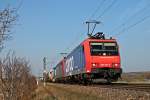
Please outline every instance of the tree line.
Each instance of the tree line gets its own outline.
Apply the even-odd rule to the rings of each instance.
[[[0,97],[1,95],[4,100],[31,100],[35,90],[37,88],[36,83],[36,78],[31,73],[30,66],[31,68],[29,61],[28,61],[24,58],[15,56],[15,54],[13,53],[8,53],[5,57],[1,58],[0,56]],[[16,10],[12,8],[6,8],[1,10],[0,11],[0,54],[2,50],[3,50],[5,41],[9,40],[12,36],[12,29],[18,19],[18,15]]]

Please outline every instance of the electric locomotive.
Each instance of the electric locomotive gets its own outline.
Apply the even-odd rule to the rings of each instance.
[[[79,45],[69,54],[56,65],[53,70],[53,80],[56,81],[66,82],[69,81],[83,82],[86,83],[95,79],[106,79],[108,83],[110,83],[114,81],[116,81],[121,77],[122,71],[121,66],[121,62],[119,50],[119,46],[116,40],[112,38],[106,39],[104,34],[100,32],[98,32],[98,33],[86,39]]]

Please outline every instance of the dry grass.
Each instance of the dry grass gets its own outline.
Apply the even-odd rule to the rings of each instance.
[[[150,82],[150,72],[131,72],[129,73],[123,73],[122,76],[123,81],[130,82],[148,82],[146,83]]]
[[[36,92],[36,96],[35,96],[34,100],[150,100],[150,93],[138,91],[126,90],[116,89],[104,88],[100,88],[88,86],[84,86],[74,85],[64,84],[48,83],[46,87],[42,87],[44,86],[40,85]]]
[[[41,83],[36,91],[35,95],[33,97],[35,98],[32,100],[150,100],[150,93],[146,92],[139,91],[127,90],[118,89],[104,88],[100,88],[88,86],[84,86],[74,85],[65,84],[51,83],[47,83],[46,87],[43,87],[43,83],[42,85]],[[122,79],[123,77],[123,81],[130,82],[147,82],[147,80],[150,80],[150,72],[138,72],[134,73],[136,72],[132,73],[127,73],[123,74]]]
[[[100,97],[94,94],[89,91],[86,91],[81,88],[75,86],[75,88],[73,85],[73,89],[71,85],[71,87],[69,87],[66,85],[60,84],[56,84],[50,83],[45,87],[44,88],[41,84],[39,87],[36,92],[36,98],[33,99],[38,100],[106,100],[104,99],[103,99]]]

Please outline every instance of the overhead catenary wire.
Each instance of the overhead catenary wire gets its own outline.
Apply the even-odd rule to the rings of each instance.
[[[65,52],[69,50],[70,48],[71,50],[71,48],[75,42],[75,41],[79,41],[79,40],[84,34],[80,31],[82,30],[78,31],[82,33],[76,36],[74,41],[72,41],[68,47],[64,50]],[[101,8],[104,3],[106,0],[102,0],[96,9],[91,15],[88,20],[91,20]],[[85,23],[84,22],[84,24],[85,24]],[[93,31],[94,31],[94,30],[93,29]]]
[[[118,36],[122,34],[126,31],[127,31],[132,28],[141,23],[147,19],[150,18],[150,15],[146,16],[140,20],[139,20],[133,24],[132,24],[129,26],[125,28],[118,33],[113,36]]]
[[[89,20],[91,20],[101,8],[105,2],[107,0],[102,0],[99,4],[98,6],[95,10],[91,15],[89,18]]]
[[[112,33],[121,28],[122,27],[123,27],[127,24],[128,24],[129,21],[135,18],[135,16],[138,16],[141,12],[145,11],[149,6],[150,8],[150,2],[148,5],[141,9],[131,16],[124,22],[117,27],[113,29],[110,33]],[[123,30],[123,29],[122,28],[122,30]]]
[[[117,36],[130,29],[141,23],[150,17],[150,16],[145,16],[145,17],[132,24],[131,24],[125,28],[124,28],[118,33],[113,36]],[[144,9],[148,9],[146,8],[150,6],[150,4],[149,4],[134,14],[130,17],[123,23],[120,25],[118,25],[120,26],[116,28],[112,31],[117,30],[121,27],[126,26],[124,25],[128,24],[128,22],[134,18],[136,16],[142,12],[146,10]],[[104,14],[110,10],[116,2],[118,0],[113,0],[110,5],[107,6],[99,16],[98,16],[96,20],[100,19],[103,15],[104,17]],[[101,7],[100,5],[102,4],[100,4],[94,12],[90,17],[90,19],[95,16],[98,11]],[[105,0],[102,2],[101,3],[104,3]]]
[[[83,36],[84,35],[82,31],[83,30],[80,30],[78,35],[77,33],[74,39],[69,45],[68,47],[67,45],[67,47],[64,51],[68,53],[67,51],[69,51],[70,52],[72,48],[73,45],[74,47],[75,43],[75,42],[79,41]]]
[[[110,5],[107,6],[103,11],[96,19],[99,20],[104,14],[110,10],[117,1],[118,0],[113,0]]]
[[[106,5],[106,7],[102,12],[96,19],[95,17],[95,21],[98,21],[104,14],[110,10],[117,1],[118,0],[111,0],[111,1],[108,5],[107,7]],[[93,16],[94,18],[94,14],[95,16],[96,14],[100,9],[103,5],[105,1],[109,1],[107,0],[102,0],[104,1],[100,2],[100,4],[94,12],[90,17],[89,21],[93,21],[91,20]],[[92,24],[95,26],[93,26],[92,33],[93,33],[96,26],[97,25]]]
[[[95,19],[97,20],[103,16],[107,11],[110,11],[108,10],[112,8],[111,7],[115,4],[117,0],[113,0],[110,5],[107,6],[106,9],[103,10],[100,16],[99,16]],[[102,0],[96,9],[91,15],[89,18],[91,20],[101,8],[103,5],[107,0]],[[74,42],[72,43],[71,44],[68,48],[65,49],[65,51],[69,49],[70,49]],[[80,40],[78,39],[82,36],[78,36],[75,40],[75,41]],[[93,29],[92,31],[94,31]]]

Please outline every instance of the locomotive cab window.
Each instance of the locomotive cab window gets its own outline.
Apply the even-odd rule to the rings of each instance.
[[[102,50],[103,46],[103,43],[91,43],[91,47],[92,51],[98,51]]]
[[[112,43],[108,42],[103,43],[105,42],[96,42],[98,43],[94,42],[92,42],[90,43],[91,55],[94,56],[117,56],[118,54],[118,48],[117,43],[113,42]]]
[[[104,49],[107,50],[116,50],[117,48],[116,43],[104,43]]]

